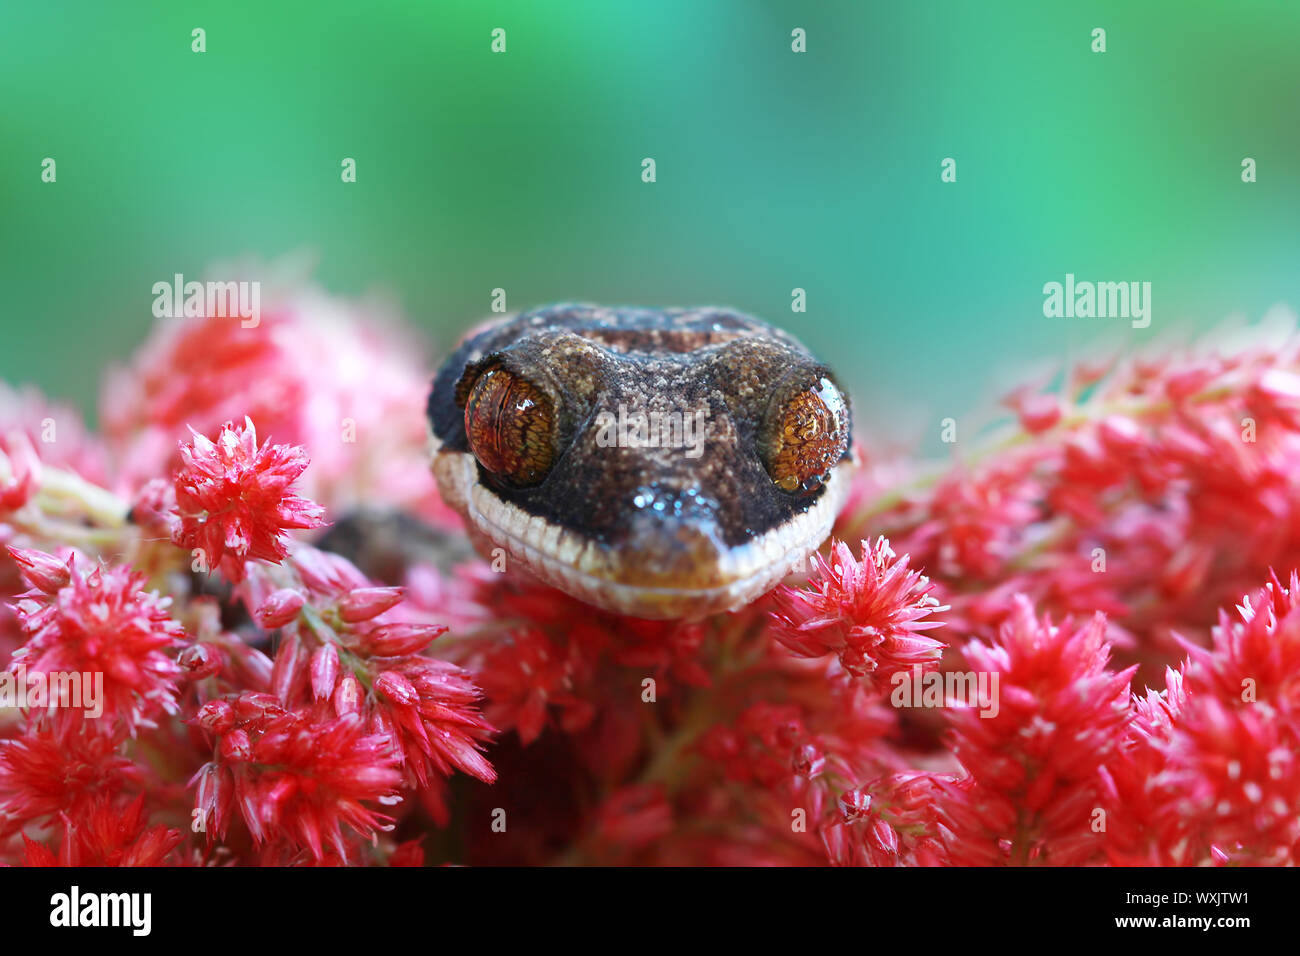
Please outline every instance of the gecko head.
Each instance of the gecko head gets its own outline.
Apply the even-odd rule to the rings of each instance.
[[[850,407],[831,372],[786,332],[726,309],[613,309],[565,304],[528,312],[474,331],[438,372],[429,401],[434,470],[442,497],[464,517],[477,546],[488,555],[498,548],[537,577],[592,605],[635,616],[657,618],[695,617],[741,606],[770,589],[824,540],[845,497],[850,468]]]

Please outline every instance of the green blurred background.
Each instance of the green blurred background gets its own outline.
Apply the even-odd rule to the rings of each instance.
[[[1292,1],[1017,3],[728,0],[296,3],[3,2],[0,6],[0,378],[33,383],[92,410],[105,362],[128,355],[151,325],[152,284],[177,272],[199,279],[210,262],[251,254],[270,259],[305,248],[319,254],[317,277],[332,293],[388,292],[441,346],[488,312],[490,289],[505,287],[511,310],[567,298],[613,303],[733,305],[788,327],[833,364],[854,390],[860,417],[903,432],[928,430],[936,415],[961,415],[1008,388],[1019,370],[1107,341],[1138,342],[1170,332],[1184,337],[1235,312],[1255,319],[1276,302],[1300,303],[1300,5]],[[1082,278],[1153,282],[1153,326],[1135,331],[1123,320],[1043,318],[1041,287],[1071,271]],[[340,182],[342,157],[357,158],[358,182]],[[791,314],[791,288],[807,289],[808,312]],[[957,158],[958,182],[940,182],[940,160]],[[44,156],[58,160],[57,184],[39,181]],[[507,29],[507,53],[489,51],[492,28]],[[1091,29],[1107,29],[1107,53],[1091,53]],[[207,53],[191,53],[191,28],[207,30]],[[792,28],[807,30],[808,53],[791,53]],[[1244,156],[1258,161],[1258,183],[1240,181]],[[641,159],[657,160],[658,182],[641,183]]]

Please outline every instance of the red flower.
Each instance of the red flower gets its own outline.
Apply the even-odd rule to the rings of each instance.
[[[30,439],[25,432],[16,429],[6,434],[0,432],[0,513],[17,510],[25,505],[40,482],[41,462]]]
[[[1189,828],[1199,828],[1199,821],[1183,819],[1169,811],[1174,796],[1167,773],[1169,744],[1186,702],[1181,671],[1166,669],[1166,689],[1162,691],[1149,690],[1133,699],[1133,717],[1117,755],[1103,771],[1110,797],[1104,851],[1114,865],[1186,865],[1198,850],[1185,837]]]
[[[260,570],[250,574],[240,588],[241,597],[265,626],[277,625],[282,632],[271,675],[271,689],[286,708],[328,703],[336,715],[358,714],[373,732],[390,737],[407,783],[420,790],[437,816],[442,779],[458,769],[490,783],[496,775],[480,751],[494,729],[477,713],[481,692],[462,668],[421,654],[446,629],[444,625],[396,617],[412,610],[403,606],[404,589],[376,586],[345,558],[306,546],[296,549],[286,568],[297,574],[300,588],[276,588],[271,576]]]
[[[30,589],[12,606],[29,640],[12,655],[11,671],[23,667],[28,674],[73,673],[103,678],[103,727],[110,728],[119,719],[130,732],[152,720],[160,711],[176,712],[178,664],[164,652],[179,645],[186,634],[181,625],[168,615],[171,599],[144,590],[145,576],[122,566],[91,565],[87,558],[74,553],[65,563],[66,582],[51,555],[10,549]],[[73,707],[56,710],[60,720],[78,721],[86,708]]]
[[[288,552],[280,537],[285,530],[318,528],[324,524],[322,507],[289,490],[309,464],[303,449],[288,445],[258,444],[254,423],[246,418],[242,429],[226,422],[214,442],[194,431],[191,443],[181,445],[182,465],[173,476],[180,522],[173,532],[173,541],[187,549],[200,549],[210,569],[220,568],[230,581],[242,581],[248,558],[279,563]]]
[[[779,610],[774,616],[774,632],[778,640],[800,657],[817,657],[836,652],[844,669],[855,676],[866,677],[876,689],[888,688],[892,675],[916,665],[937,665],[945,645],[919,633],[941,626],[943,622],[924,619],[945,608],[930,594],[934,587],[925,576],[908,568],[908,557],[897,558],[884,537],[874,543],[862,542],[862,561],[858,561],[844,542],[833,542],[831,559],[813,555],[814,572],[811,589],[780,588],[775,597]]]
[[[190,783],[199,782],[196,803],[209,834],[224,838],[236,806],[256,844],[306,848],[317,862],[332,854],[345,861],[349,857],[342,826],[368,839],[387,824],[388,818],[366,804],[395,804],[401,777],[390,737],[366,732],[361,716],[352,712],[328,719],[285,709],[270,695],[249,694],[230,700],[211,701],[201,709],[195,722],[216,735],[218,757],[202,769]]]
[[[772,788],[790,780],[797,772],[792,766],[807,735],[799,706],[757,703],[748,707],[741,713],[733,726],[715,726],[701,738],[699,748],[702,755],[730,781]],[[812,768],[801,763],[806,773]]]
[[[1237,705],[1208,696],[1192,696],[1172,737],[1163,747],[1167,760],[1164,771],[1151,781],[1166,797],[1164,811],[1183,824],[1178,835],[1188,843],[1190,852],[1172,862],[1205,863],[1214,859],[1242,864],[1288,865],[1300,861],[1300,740],[1294,720],[1285,718],[1267,703]]]
[[[1235,618],[1220,610],[1218,625],[1212,630],[1212,649],[1188,645],[1191,660],[1186,673],[1188,691],[1195,695],[1210,694],[1235,705],[1259,702],[1265,703],[1290,716],[1300,716],[1300,573],[1293,571],[1285,588],[1274,573],[1267,585],[1242,599]]]
[[[1100,614],[1081,627],[1058,627],[1037,619],[1027,599],[1018,595],[994,645],[973,641],[962,651],[975,672],[998,676],[996,713],[968,706],[951,709],[952,751],[969,775],[969,784],[944,783],[943,819],[953,835],[948,844],[952,862],[965,865],[1027,864],[1076,865],[1088,861],[1100,851],[1104,830],[1095,828],[1096,810],[1110,805],[1106,763],[1116,755],[1131,715],[1128,687],[1134,669],[1116,673],[1107,669],[1110,645],[1105,641],[1105,620]]]
[[[15,390],[0,380],[0,454],[21,457],[38,478],[33,462],[37,457],[42,465],[67,470],[89,481],[104,485],[107,479],[106,454],[98,436],[89,433],[79,410],[60,402],[52,402],[33,386]]]
[[[25,837],[25,866],[100,867],[155,867],[174,862],[173,852],[182,839],[180,832],[162,825],[148,826],[143,807],[143,794],[123,807],[108,800],[99,800],[90,808],[74,817],[65,813],[62,818],[63,836],[58,852]]]
[[[375,723],[389,732],[400,748],[404,765],[418,786],[427,789],[434,773],[448,777],[455,767],[489,784],[497,778],[495,772],[481,752],[482,744],[493,732],[491,725],[478,714],[477,707],[481,693],[464,670],[448,662],[422,657],[410,657],[379,673],[375,680]]]
[[[1185,697],[1167,732],[1151,742],[1165,760],[1162,770],[1148,785],[1159,801],[1159,815],[1182,824],[1175,832],[1162,827],[1160,851],[1174,862],[1203,863],[1213,860],[1257,864],[1300,863],[1300,692],[1300,576],[1293,572],[1286,588],[1274,575],[1265,587],[1241,600],[1236,621],[1221,613],[1210,650],[1193,646],[1183,681]]]
[[[929,514],[907,537],[904,547],[933,574],[960,581],[972,578],[993,579],[1006,573],[1009,559],[1015,555],[1025,526],[1042,514],[1032,499],[1036,489],[1025,478],[1026,465],[1017,462],[996,461],[985,469],[975,473],[960,465],[941,480],[927,502]]]
[[[868,788],[855,788],[842,794],[838,800],[839,818],[823,827],[820,832],[830,863],[837,866],[949,865],[950,861],[944,840],[950,837],[936,809],[944,798],[944,787],[960,792],[963,785],[951,776],[912,772],[887,776]]]
[[[47,722],[29,728],[26,734],[0,742],[0,833],[56,818],[62,813],[74,820],[82,819],[99,800],[119,794],[126,786],[140,783],[140,770],[131,760],[118,752],[120,740],[108,735],[85,733],[81,727],[69,732],[61,732]]]
[[[209,436],[225,422],[250,416],[264,433],[311,450],[314,465],[303,478],[304,494],[335,512],[360,501],[412,510],[445,526],[459,527],[459,518],[438,499],[428,466],[424,401],[427,396],[429,364],[418,341],[371,304],[333,298],[301,280],[294,266],[249,264],[208,278],[262,281],[261,319],[255,328],[224,316],[158,320],[126,368],[109,368],[98,411],[104,433],[119,463],[122,486],[134,488],[177,465],[176,439],[186,436],[186,424]],[[69,414],[59,410],[59,447],[75,441]],[[0,383],[0,421],[6,398]]]
[[[478,678],[489,701],[488,715],[496,726],[515,730],[524,745],[534,742],[547,725],[550,708],[556,708],[555,721],[567,733],[589,726],[598,708],[592,700],[575,691],[575,687],[582,686],[590,664],[582,646],[576,641],[566,645],[553,639],[539,629],[527,628],[501,637],[488,652],[478,672]]]

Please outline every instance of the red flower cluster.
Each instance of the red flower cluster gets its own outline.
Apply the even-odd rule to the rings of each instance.
[[[393,741],[411,786],[427,791],[456,768],[489,783],[495,775],[479,750],[493,729],[476,711],[481,693],[460,667],[422,655],[430,643],[447,629],[444,625],[400,618],[403,589],[376,586],[344,557],[301,546],[287,564],[298,576],[298,588],[274,588],[274,574],[258,573],[243,590],[243,596],[264,626],[279,628],[281,638],[270,680],[272,691],[287,704],[330,702],[338,714],[363,713],[375,728]]]
[[[0,720],[0,858],[40,865],[154,865],[183,862],[315,863],[422,862],[420,839],[395,844],[384,835],[422,805],[445,822],[445,778],[459,770],[491,783],[495,772],[480,751],[493,729],[476,711],[481,694],[465,670],[424,653],[446,625],[403,616],[403,589],[378,585],[343,558],[300,544],[291,551],[285,532],[320,527],[324,510],[293,490],[308,461],[299,447],[258,443],[253,422],[183,443],[173,479],[150,481],[129,513],[105,491],[88,491],[61,472],[51,472],[62,494],[90,494],[84,520],[102,523],[77,539],[105,547],[113,562],[69,548],[62,558],[33,547],[8,547],[9,569],[28,590],[11,596],[19,645],[0,683],[8,682],[17,723]],[[64,501],[53,514],[28,498],[22,520],[6,527],[12,539],[54,546],[67,527]],[[206,567],[219,568],[235,588],[224,608],[208,593]]]
[[[1295,864],[1300,861],[1300,580],[1294,571],[1285,587],[1275,578],[1241,603],[1236,621],[1222,613],[1209,648],[1194,647],[1182,674],[1173,676],[1165,698],[1173,704],[1155,708],[1142,742],[1155,751],[1156,758],[1139,753],[1131,770],[1158,768],[1143,787],[1134,773],[1127,782],[1146,812],[1141,822],[1151,824],[1132,836],[1143,849],[1139,858],[1175,863]],[[1159,826],[1165,838],[1151,840],[1150,831]]]
[[[364,841],[392,828],[393,818],[377,809],[399,807],[404,791],[416,795],[435,820],[447,821],[444,780],[458,769],[490,784],[496,775],[480,751],[493,729],[476,711],[481,693],[461,668],[423,653],[445,626],[398,618],[404,594],[401,588],[377,586],[343,557],[301,545],[279,566],[253,565],[237,593],[256,621],[279,636],[277,650],[258,692],[239,691],[238,669],[220,663],[232,644],[224,636],[196,646],[209,648],[216,668],[195,664],[215,690],[230,690],[203,703],[192,722],[209,740],[214,758],[194,777],[198,787],[196,812],[210,841],[230,840],[232,808],[236,808],[262,863],[291,863],[301,859],[338,863],[354,861]]]
[[[816,554],[812,557],[816,586],[814,590],[780,590],[776,597],[781,610],[774,624],[775,637],[796,654],[810,658],[836,652],[845,671],[855,676],[868,678],[878,690],[886,688],[895,674],[915,667],[937,665],[944,646],[942,642],[922,636],[921,632],[942,626],[942,621],[924,619],[947,608],[931,595],[933,587],[925,576],[908,568],[909,557],[897,558],[886,539],[880,538],[872,546],[863,541],[863,561],[856,560],[846,544],[832,541],[829,561]]]
[[[253,422],[246,418],[243,429],[226,422],[214,441],[194,432],[192,441],[181,446],[182,465],[174,475],[175,513],[172,534],[175,544],[193,551],[205,567],[221,570],[231,581],[242,581],[248,558],[279,563],[288,553],[280,537],[285,530],[319,528],[323,523],[323,508],[289,490],[309,464],[301,449],[291,446],[265,444],[259,447]]]
[[[355,309],[292,289],[272,295],[259,328],[211,320],[166,324],[106,391],[105,446],[37,396],[0,389],[0,751],[0,865],[422,865],[426,863],[969,865],[1297,864],[1300,849],[1300,336],[1075,368],[1055,390],[1020,388],[1007,400],[1014,418],[935,471],[867,456],[830,543],[803,580],[733,613],[693,622],[636,621],[590,608],[521,574],[437,553],[451,523],[433,494],[424,457],[423,368],[391,333],[376,334]],[[353,505],[401,516],[403,541],[304,539],[325,517],[354,521]],[[68,700],[71,674],[94,699]],[[259,443],[252,420],[287,444]]]
[[[885,494],[864,496],[842,517],[838,533],[846,539],[866,529],[885,534],[929,573],[944,601],[952,606],[951,626],[992,639],[1016,592],[1026,594],[1040,611],[1062,617],[1107,613],[1111,638],[1125,661],[1142,663],[1141,679],[1151,681],[1183,655],[1177,635],[1202,643],[1219,609],[1265,581],[1271,567],[1288,571],[1300,564],[1300,336],[1289,330],[1267,342],[1076,368],[1058,394],[1019,389],[1009,401],[1020,422],[990,439],[989,448],[939,476]],[[1056,410],[1049,416],[1037,414],[1048,403]]]
[[[368,840],[389,820],[367,803],[397,803],[400,778],[391,737],[381,733],[366,733],[362,717],[355,710],[329,716],[287,711],[275,696],[251,693],[207,702],[197,713],[195,723],[216,738],[216,759],[198,771],[196,820],[200,830],[222,840],[228,835],[232,815],[237,808],[255,844],[286,854],[265,853],[264,861],[288,862],[300,848],[309,851],[313,860],[324,860],[328,851],[336,862],[347,862],[349,854],[341,827],[343,823]]]
[[[1129,684],[1134,669],[1117,673],[1108,669],[1109,649],[1104,637],[1105,621],[1100,615],[1081,627],[1059,627],[1037,619],[1026,598],[1018,597],[993,646],[973,641],[962,652],[975,672],[999,676],[997,714],[990,715],[969,706],[952,711],[952,751],[966,776],[942,788],[946,798],[937,804],[947,832],[948,862],[975,865],[1039,862],[1052,865],[1075,865],[1089,861],[1099,850],[1105,826],[1106,764],[1115,754],[1130,718]]]
[[[0,797],[5,811],[0,818],[0,834],[21,829],[35,823],[53,823],[64,817],[70,820],[83,820],[96,809],[111,805],[111,798],[142,783],[142,770],[121,752],[123,742],[119,736],[61,731],[47,724],[35,726],[29,733],[0,743]]]
[[[161,825],[149,826],[144,810],[144,798],[142,794],[123,807],[107,803],[95,803],[75,815],[68,813],[61,814],[62,839],[58,852],[25,836],[22,865],[45,867],[153,867],[167,864],[182,838],[179,832]]]
[[[130,732],[161,714],[177,711],[179,667],[168,653],[184,640],[184,629],[169,614],[170,599],[144,590],[145,576],[126,567],[97,565],[74,552],[65,562],[40,552],[9,549],[30,589],[12,606],[28,640],[13,656],[9,671],[26,675],[80,675],[85,703],[97,709],[102,703],[103,726],[112,727],[120,723]],[[80,721],[88,708],[65,702],[58,710],[50,699],[51,713],[59,720]],[[88,700],[94,680],[103,679],[103,700],[98,702]]]
[[[223,316],[158,321],[151,336],[126,367],[109,369],[99,406],[105,442],[115,463],[116,489],[131,495],[149,480],[170,474],[181,462],[176,443],[188,438],[187,426],[210,437],[225,423],[250,417],[266,435],[310,450],[314,465],[303,477],[303,493],[338,515],[362,502],[411,509],[441,524],[454,524],[454,513],[439,502],[427,464],[424,401],[427,396],[429,363],[413,336],[376,305],[330,298],[292,274],[293,269],[275,266],[262,276],[261,320],[254,329]]]

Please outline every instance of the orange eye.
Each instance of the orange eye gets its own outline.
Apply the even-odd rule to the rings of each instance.
[[[807,494],[819,488],[848,448],[850,429],[848,407],[842,395],[829,379],[822,378],[816,385],[795,393],[782,403],[771,408],[764,424],[760,444],[767,469],[775,484],[783,491],[793,494]]]
[[[494,367],[479,375],[467,396],[464,413],[464,423],[470,450],[485,469],[516,486],[524,487],[540,483],[550,470],[553,459],[552,435],[553,407],[551,400],[535,386],[501,367]]]

